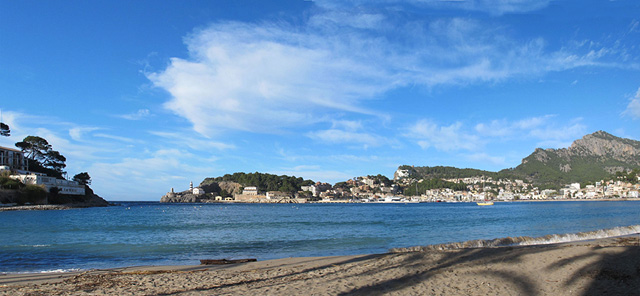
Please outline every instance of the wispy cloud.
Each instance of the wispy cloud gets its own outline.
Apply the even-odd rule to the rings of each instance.
[[[176,188],[176,190],[183,190],[187,188],[189,180],[196,182],[203,179],[209,172],[208,166],[214,164],[208,160],[199,158],[191,153],[176,149],[162,149],[151,153],[144,157],[134,157],[124,158],[115,162],[95,162],[87,169],[92,177],[92,187],[102,189],[101,195],[110,200],[156,200],[165,193],[169,191],[171,186],[184,184],[184,188]],[[190,164],[194,162],[198,163],[197,167]]]
[[[140,140],[127,137],[113,135],[102,133],[97,133],[93,135],[96,137],[107,139],[114,140],[122,142],[131,143],[139,143],[142,141]]]
[[[572,141],[581,137],[586,133],[586,127],[582,122],[582,118],[575,118],[563,123],[553,115],[546,115],[537,117],[526,118],[512,121],[504,119],[478,123],[472,128],[457,122],[450,125],[438,125],[430,120],[424,119],[407,128],[408,132],[404,136],[413,140],[424,149],[433,148],[442,151],[454,151],[463,150],[475,152],[473,160],[477,160],[488,155],[480,153],[487,144],[508,141],[516,141],[525,142],[535,138],[538,147],[551,148],[559,148],[568,147]],[[504,159],[486,157],[492,162],[496,163]]]
[[[623,113],[623,115],[629,116],[633,118],[634,119],[640,119],[640,88],[639,88],[635,95],[631,98],[627,107]]]
[[[128,120],[141,120],[150,116],[151,116],[151,113],[149,109],[139,109],[139,110],[133,113],[121,115],[117,116]]]
[[[536,75],[578,67],[604,65],[600,60],[611,54],[609,50],[592,46],[588,48],[569,47],[552,50],[542,38],[523,40],[514,37],[504,28],[491,25],[477,19],[457,17],[442,17],[430,19],[411,17],[386,21],[392,11],[386,8],[369,11],[365,8],[340,11],[338,3],[322,1],[315,3],[323,9],[314,10],[306,23],[296,26],[285,23],[256,23],[220,22],[194,32],[184,40],[190,55],[185,58],[173,58],[164,70],[146,74],[154,86],[167,91],[171,97],[164,107],[190,121],[197,132],[207,136],[216,136],[222,132],[236,130],[263,133],[274,133],[336,119],[335,113],[385,117],[384,113],[367,107],[367,103],[393,89],[416,85],[431,87],[443,85],[497,82],[520,76]],[[527,11],[545,6],[547,1],[499,1],[498,12]],[[457,5],[462,9],[483,10],[491,5],[482,1],[466,1]],[[408,1],[409,5],[441,5],[435,1]]]
[[[361,121],[341,120],[334,120],[330,129],[308,132],[306,136],[318,142],[326,144],[357,144],[362,145],[365,149],[369,147],[374,147],[390,143],[385,137],[372,133],[364,131],[364,127]]]
[[[434,9],[454,9],[486,12],[493,15],[499,15],[507,13],[517,13],[528,12],[538,10],[548,6],[551,0],[497,0],[492,1],[482,0],[379,0],[377,1],[367,1],[371,3],[386,4],[397,9],[399,5],[424,6]],[[331,9],[358,7],[362,5],[362,1],[346,0],[316,0],[315,2],[324,8]]]
[[[235,148],[235,145],[214,141],[201,135],[192,133],[188,131],[182,132],[174,132],[154,131],[150,131],[151,134],[162,138],[169,141],[173,146],[178,147],[188,147],[194,150],[203,151],[207,151],[211,149],[223,150]]]
[[[365,148],[372,146],[378,146],[384,143],[385,139],[379,136],[367,133],[342,130],[338,129],[327,129],[329,130],[324,130],[307,133],[308,137],[320,142],[335,144],[349,144],[353,143],[358,144],[363,144]]]
[[[480,138],[474,135],[464,131],[462,122],[457,122],[447,126],[441,126],[429,120],[423,119],[408,128],[408,132],[404,135],[407,137],[416,140],[418,145],[424,149],[432,147],[438,150],[444,151],[467,150],[476,150],[481,144]]]
[[[70,129],[69,130],[69,134],[72,139],[76,141],[82,141],[85,134],[94,131],[101,129],[97,127],[75,127]]]

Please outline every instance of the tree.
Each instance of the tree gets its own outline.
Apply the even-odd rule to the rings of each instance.
[[[82,185],[90,185],[91,183],[91,178],[87,172],[82,172],[77,174],[73,177],[73,181],[75,181]]]
[[[43,162],[47,153],[53,148],[46,139],[36,136],[26,136],[22,142],[15,143],[15,146],[21,149],[24,154],[25,152],[28,159],[39,161],[37,162]]]
[[[20,148],[28,160],[29,170],[37,172],[45,173],[48,175],[61,178],[66,173],[62,170],[66,167],[66,158],[57,151],[53,150],[51,146],[46,139],[36,136],[27,136],[22,141],[15,144],[16,147]]]
[[[50,150],[45,156],[45,160],[43,164],[46,167],[54,170],[61,173],[64,173],[63,168],[67,167],[66,166],[65,161],[66,163],[66,158],[57,151],[53,150]]]
[[[0,136],[6,136],[6,137],[10,136],[10,129],[8,125],[4,123],[0,122]]]

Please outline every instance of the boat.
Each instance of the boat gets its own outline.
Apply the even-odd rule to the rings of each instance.
[[[494,204],[493,201],[485,201],[483,202],[477,202],[477,205],[482,206],[489,206]]]

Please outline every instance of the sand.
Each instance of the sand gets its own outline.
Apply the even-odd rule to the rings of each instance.
[[[169,266],[139,267],[56,274],[0,274],[0,295],[640,295],[640,243],[638,234],[626,237],[605,239],[585,242],[550,245],[391,253],[385,254],[308,258],[292,258],[219,266]]]

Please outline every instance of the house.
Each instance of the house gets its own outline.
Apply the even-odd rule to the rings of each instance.
[[[258,191],[257,187],[253,186],[248,186],[243,189],[242,195],[258,195]]]
[[[58,188],[60,194],[79,195],[85,195],[85,186],[78,183],[78,182],[61,179],[58,179],[54,177],[49,177],[44,174],[36,173],[32,173],[28,174],[13,175],[9,177],[25,184],[36,185],[43,185],[48,192],[52,188]]]
[[[27,171],[27,160],[24,156],[23,152],[19,150],[0,146],[0,167],[8,167],[9,170],[16,170]]]

